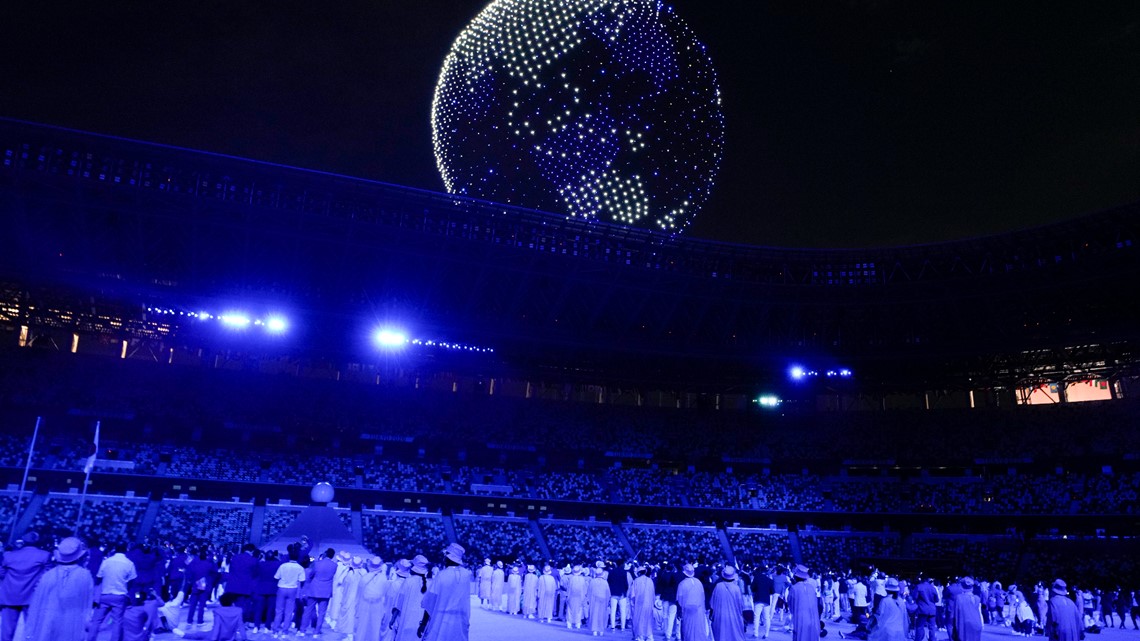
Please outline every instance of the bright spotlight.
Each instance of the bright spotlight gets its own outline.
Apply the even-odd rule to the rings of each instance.
[[[781,399],[778,396],[770,394],[766,394],[758,397],[757,402],[761,407],[769,409],[777,407],[781,403]]]
[[[236,329],[244,329],[251,325],[251,319],[243,314],[231,313],[227,313],[217,317],[224,325]]]
[[[806,370],[802,366],[798,365],[794,365],[789,368],[788,373],[789,377],[793,380],[798,381],[804,379],[807,374]]]
[[[849,369],[844,368],[839,371],[839,376],[844,377],[851,377],[854,373]]]
[[[284,333],[288,328],[288,324],[285,318],[276,316],[268,318],[265,323],[266,329],[271,333]]]
[[[375,339],[378,345],[385,348],[397,348],[402,347],[408,343],[408,339],[405,333],[399,330],[385,328],[377,331],[375,335]]]

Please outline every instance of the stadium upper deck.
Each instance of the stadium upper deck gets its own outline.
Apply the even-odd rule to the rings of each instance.
[[[1052,379],[1073,373],[1109,376],[1130,370],[1138,331],[1130,313],[1140,267],[1135,246],[1140,206],[1135,204],[1031,230],[933,245],[855,250],[807,250],[745,246],[665,236],[388,184],[26,123],[0,120],[0,203],[9,229],[0,242],[0,274],[16,285],[61,285],[121,302],[202,300],[238,296],[285,299],[314,316],[348,317],[397,313],[536,367],[582,368],[616,378],[644,376],[751,380],[792,357],[843,362],[875,381],[1024,381],[1047,372]]]

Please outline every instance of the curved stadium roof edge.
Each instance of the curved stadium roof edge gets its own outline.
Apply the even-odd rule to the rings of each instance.
[[[1073,240],[1071,234],[1097,220],[1122,216],[1140,218],[1140,202],[1122,204],[1105,209],[1077,214],[1067,219],[1003,232],[936,242],[856,248],[812,248],[771,246],[728,242],[687,236],[676,237],[599,221],[586,221],[540,210],[366,178],[214,152],[0,116],[0,126],[10,129],[37,130],[43,133],[55,132],[71,137],[91,138],[134,147],[141,147],[264,168],[358,185],[364,185],[432,200],[443,200],[450,204],[467,204],[494,209],[498,213],[510,213],[539,224],[557,226],[678,249],[689,247],[702,253],[753,254],[757,259],[790,258],[833,259],[845,261],[888,260],[893,255],[938,252],[976,252],[984,245],[1006,245],[1026,239],[1039,240],[1043,237]]]

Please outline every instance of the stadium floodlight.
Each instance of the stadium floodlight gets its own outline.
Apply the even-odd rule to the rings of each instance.
[[[788,375],[791,380],[796,381],[803,380],[807,376],[807,372],[803,366],[799,365],[792,365],[788,370]]]
[[[288,322],[284,317],[276,316],[270,316],[265,322],[266,330],[271,333],[277,334],[285,332],[288,328]]]
[[[228,313],[217,316],[218,320],[223,324],[234,329],[243,329],[247,328],[252,324],[252,320],[247,315],[239,313]]]
[[[766,394],[758,396],[757,403],[762,407],[768,409],[772,409],[778,406],[782,401],[778,396],[771,394]]]
[[[401,330],[392,328],[382,328],[377,330],[374,336],[376,343],[381,347],[387,349],[396,349],[401,348],[406,345],[409,341],[405,332]]]

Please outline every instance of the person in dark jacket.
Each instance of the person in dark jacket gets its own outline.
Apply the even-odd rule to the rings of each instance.
[[[1083,634],[1084,629],[1081,611],[1077,607],[1074,601],[1069,597],[1066,583],[1058,578],[1052,585],[1051,590],[1052,595],[1048,603],[1048,611],[1045,623],[1045,635],[1051,641],[1079,641]]]
[[[629,586],[628,563],[624,567],[611,562],[608,569],[607,579],[611,593],[609,613],[610,617],[610,629],[624,630],[628,619],[628,590]],[[620,620],[618,615],[620,609]]]
[[[663,625],[664,639],[668,641],[674,637],[674,628],[676,627],[676,638],[680,637],[680,628],[676,626],[677,610],[677,588],[680,582],[679,571],[674,563],[664,563],[657,575],[655,585],[662,602],[662,610],[664,618]]]
[[[750,587],[754,603],[753,632],[754,638],[768,638],[770,630],[773,607],[772,602],[772,597],[775,592],[774,582],[764,566],[758,566],[754,571]]]
[[[187,623],[195,623],[200,626],[204,624],[204,616],[206,604],[209,600],[213,590],[217,572],[217,567],[210,557],[209,551],[204,545],[199,551],[198,556],[188,564],[186,571],[186,588],[189,594],[188,600],[189,610],[187,617]]]
[[[935,641],[937,634],[936,616],[937,612],[938,594],[929,576],[924,576],[915,588],[914,597],[916,610],[915,615],[915,641],[924,641],[928,631],[931,641]]]
[[[257,548],[251,543],[246,543],[241,551],[233,556],[229,564],[229,570],[225,578],[225,593],[235,594],[235,606],[242,609],[244,621],[251,622],[253,613],[252,602],[257,576],[258,560],[255,555]]]
[[[29,531],[16,541],[14,549],[4,552],[0,566],[0,641],[13,641],[19,617],[27,610],[37,582],[50,565],[51,554],[47,551],[35,546],[39,539],[37,532]]]
[[[258,565],[254,591],[254,613],[253,622],[258,631],[263,633],[268,632],[275,618],[275,603],[277,591],[277,581],[274,577],[282,562],[277,551],[268,551],[263,553]]]

